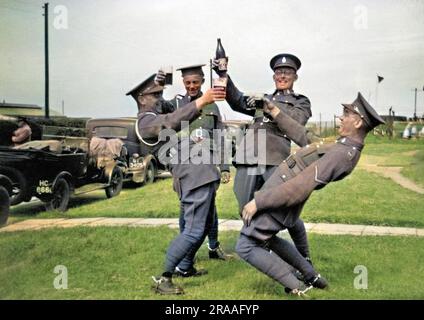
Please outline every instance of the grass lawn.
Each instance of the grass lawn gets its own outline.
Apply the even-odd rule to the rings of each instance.
[[[424,150],[421,150],[417,151],[413,159],[408,166],[406,166],[402,169],[401,173],[408,178],[414,181],[421,186],[424,187]]]
[[[424,187],[424,139],[414,140],[395,139],[391,140],[379,137],[369,136],[367,139],[366,145],[363,152],[365,155],[372,156],[384,157],[383,161],[378,161],[378,164],[382,166],[399,166],[404,167],[401,172],[401,173],[421,186]]]
[[[403,188],[391,180],[372,173],[367,172],[358,167],[350,176],[339,182],[333,183],[321,190],[314,192],[305,207],[302,216],[307,222],[318,222],[384,225],[391,226],[424,227],[424,196]],[[29,218],[49,218],[62,216],[71,218],[84,217],[169,217],[179,217],[179,207],[177,195],[172,189],[172,182],[170,178],[138,189],[124,189],[119,197],[106,200],[103,190],[80,196],[71,201],[70,210],[64,214],[53,212],[45,212],[42,204],[38,202],[21,205],[12,209],[10,223]],[[392,140],[370,136],[363,152],[368,157],[378,156],[385,157],[383,165],[390,165],[405,166],[404,171],[405,175],[424,185],[424,139],[412,141],[398,139]],[[217,198],[217,207],[220,218],[231,219],[238,219],[238,206],[232,189],[233,181],[226,185],[221,184]]]
[[[197,266],[209,269],[209,275],[197,278],[176,280],[186,289],[186,295],[178,297],[166,297],[157,295],[151,291],[151,275],[157,275],[161,273],[167,246],[178,231],[165,228],[128,228],[124,227],[102,228],[51,229],[39,231],[6,233],[0,233],[0,299],[182,299],[297,299],[284,294],[282,286],[256,271],[253,267],[237,259],[226,262],[211,261],[207,259],[207,250],[204,245],[199,251]],[[313,261],[319,272],[329,280],[330,288],[326,291],[312,290],[310,296],[314,299],[424,299],[424,290],[421,285],[424,271],[424,257],[416,251],[424,246],[424,238],[410,237],[366,237],[310,235]],[[57,275],[53,271],[56,265],[65,265],[68,272],[68,290],[54,290],[53,283]],[[368,271],[368,290],[356,290],[353,285],[355,277],[354,268],[358,265],[364,265]],[[220,237],[226,251],[231,252],[237,238],[237,232],[223,232]]]
[[[314,192],[305,207],[302,215],[305,221],[314,222],[324,222],[419,227],[424,227],[424,207],[423,196],[405,189],[401,187],[389,179],[357,169],[353,174],[344,180],[334,183],[319,191]],[[124,189],[119,197],[107,199],[103,192],[90,193],[72,200],[70,209],[64,214],[56,212],[45,212],[42,204],[38,202],[31,203],[12,208],[11,222],[26,218],[40,218],[65,217],[73,218],[82,217],[153,217],[157,218],[172,217],[176,218],[179,214],[178,198],[172,188],[172,182],[170,178],[142,188],[134,189]],[[232,183],[225,185],[221,185],[218,191],[217,204],[219,218],[238,219],[238,212],[237,203],[232,190]]]

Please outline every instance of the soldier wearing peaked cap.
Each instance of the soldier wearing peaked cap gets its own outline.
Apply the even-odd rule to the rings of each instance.
[[[164,86],[162,86],[154,82],[154,81],[156,74],[153,74],[137,85],[132,89],[126,93],[126,95],[130,95],[137,101],[138,97],[142,95],[152,94],[157,93],[162,93],[164,89]]]
[[[163,87],[154,82],[155,74],[129,92],[137,102],[139,109],[137,125],[138,134],[144,141],[151,144],[162,145],[169,142],[174,143],[173,148],[177,154],[176,161],[171,162],[171,171],[174,181],[174,189],[178,193],[181,205],[184,211],[185,228],[170,245],[166,254],[165,269],[161,276],[153,278],[155,282],[154,290],[158,293],[165,294],[182,294],[183,290],[172,282],[172,278],[175,272],[182,276],[197,276],[207,273],[203,270],[196,270],[194,266],[194,257],[204,240],[212,223],[213,215],[211,208],[215,198],[217,183],[220,179],[219,172],[215,165],[202,162],[202,154],[190,152],[193,145],[188,141],[188,137],[177,137],[174,133],[168,142],[159,140],[160,133],[166,129],[180,132],[183,121],[192,122],[201,116],[201,110],[215,101],[225,99],[225,92],[221,89],[209,89],[200,97],[189,103],[183,108],[179,108],[174,111],[163,114],[156,108],[162,96]],[[189,145],[188,159],[185,153],[180,151]],[[210,150],[202,149],[201,151],[212,157]],[[182,265],[187,267],[180,270],[175,268]],[[193,167],[192,163],[199,163]]]
[[[152,75],[129,91],[125,95],[131,95],[137,103],[139,110],[146,104],[148,104],[154,100],[154,107],[157,112],[163,114],[168,113],[173,111],[173,106],[165,101],[162,96],[165,87],[155,82],[156,73]]]
[[[247,128],[246,133],[237,150],[234,164],[237,169],[234,184],[234,191],[239,205],[240,213],[245,204],[251,200],[254,194],[267,180],[278,166],[290,153],[291,140],[303,147],[306,142],[301,140],[295,141],[295,137],[291,136],[289,132],[283,132],[279,123],[282,113],[286,117],[293,119],[298,124],[304,126],[312,115],[310,101],[306,96],[293,92],[293,86],[298,77],[297,72],[301,66],[301,61],[294,55],[285,53],[277,55],[270,60],[270,66],[274,73],[273,78],[276,90],[272,93],[264,96],[274,104],[282,111],[278,119],[269,115],[265,117],[249,105],[244,96],[237,88],[228,75],[227,93],[226,99],[230,106],[234,110],[254,117],[253,122]],[[301,254],[309,260],[310,255],[306,232],[303,221],[300,219],[288,229],[291,236]],[[255,154],[257,148],[249,147],[253,141],[258,141],[258,133],[260,129],[265,130],[266,148],[265,163],[258,163],[258,158]],[[213,64],[215,68],[218,63],[214,60]]]
[[[202,109],[202,115],[190,124],[189,130],[193,138],[197,140],[201,140],[207,137],[214,141],[209,146],[214,150],[221,151],[221,161],[219,165],[221,176],[221,182],[228,183],[230,179],[230,171],[229,164],[225,163],[223,155],[224,149],[218,135],[218,137],[214,136],[214,129],[218,129],[223,132],[224,127],[219,109],[216,103],[212,103]],[[202,67],[206,64],[198,64],[180,68],[176,71],[181,71],[182,79],[186,92],[183,96],[179,94],[169,101],[176,109],[183,108],[193,101],[204,95],[201,90],[205,81]],[[226,260],[229,256],[224,253],[218,240],[218,217],[215,202],[212,203],[211,209],[214,217],[213,222],[208,234],[208,240],[209,258],[221,260]],[[163,71],[159,70],[155,80],[159,84],[164,83],[165,77]],[[181,209],[180,222],[180,231],[184,231],[184,213]],[[178,266],[178,268],[187,268],[187,266]]]
[[[138,116],[139,116],[149,110],[155,114],[165,114],[173,111],[173,105],[163,99],[163,90],[166,88],[154,82],[156,74],[153,74],[146,79],[132,88],[131,90],[126,93],[127,96],[131,96],[136,101],[138,108]],[[157,158],[159,157],[158,153],[162,144],[157,141],[153,141],[152,139],[143,139],[138,130],[138,124],[139,120],[138,119],[135,127],[138,138],[141,142],[140,147],[140,151],[143,156],[150,154],[154,154]]]
[[[296,249],[291,243],[277,236],[278,232],[293,225],[297,220],[305,203],[313,191],[324,187],[331,182],[343,179],[352,172],[359,159],[367,133],[384,121],[369,104],[359,92],[358,96],[353,103],[344,104],[343,115],[339,117],[341,124],[339,128],[340,137],[332,144],[321,144],[305,146],[282,162],[250,202],[243,207],[242,216],[244,222],[236,249],[241,258],[283,285],[294,293],[301,293],[305,291],[305,284],[301,283],[290,271],[294,268],[298,270],[303,274],[306,283],[309,287],[326,288],[327,282],[317,274],[313,267]],[[290,133],[307,140],[305,128],[287,116],[283,114],[282,124]],[[269,255],[269,249],[276,254]],[[271,105],[272,110],[277,109]]]

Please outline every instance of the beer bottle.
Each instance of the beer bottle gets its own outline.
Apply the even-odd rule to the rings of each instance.
[[[226,58],[226,54],[221,42],[221,40],[219,37],[217,40],[216,56],[215,58],[217,59]]]
[[[219,37],[217,40],[217,45],[216,50],[215,59],[219,61],[217,73],[221,76],[225,75],[225,74],[227,70],[227,65],[228,59],[226,55],[225,51],[222,45],[221,40]]]

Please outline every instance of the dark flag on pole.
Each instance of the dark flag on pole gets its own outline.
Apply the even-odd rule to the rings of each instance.
[[[384,77],[377,75],[378,79],[378,83],[379,83],[384,80]]]

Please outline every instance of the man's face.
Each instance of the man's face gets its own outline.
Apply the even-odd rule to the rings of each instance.
[[[338,129],[338,132],[340,136],[350,136],[356,134],[359,129],[362,125],[362,120],[359,114],[356,113],[344,107],[343,111],[343,115],[338,117],[340,121],[340,125]]]
[[[199,75],[187,75],[183,77],[183,83],[185,87],[187,94],[191,97],[196,97],[199,93],[201,89],[201,87],[204,81],[203,77]]]
[[[154,108],[157,102],[158,102],[162,95],[161,93],[153,93],[151,94],[143,94],[138,96],[138,101],[140,106],[140,110],[145,111],[152,111]]]
[[[277,90],[283,90],[292,89],[293,87],[294,82],[297,80],[297,76],[296,72],[293,68],[287,67],[282,67],[274,70],[273,80],[274,80],[276,87]]]

